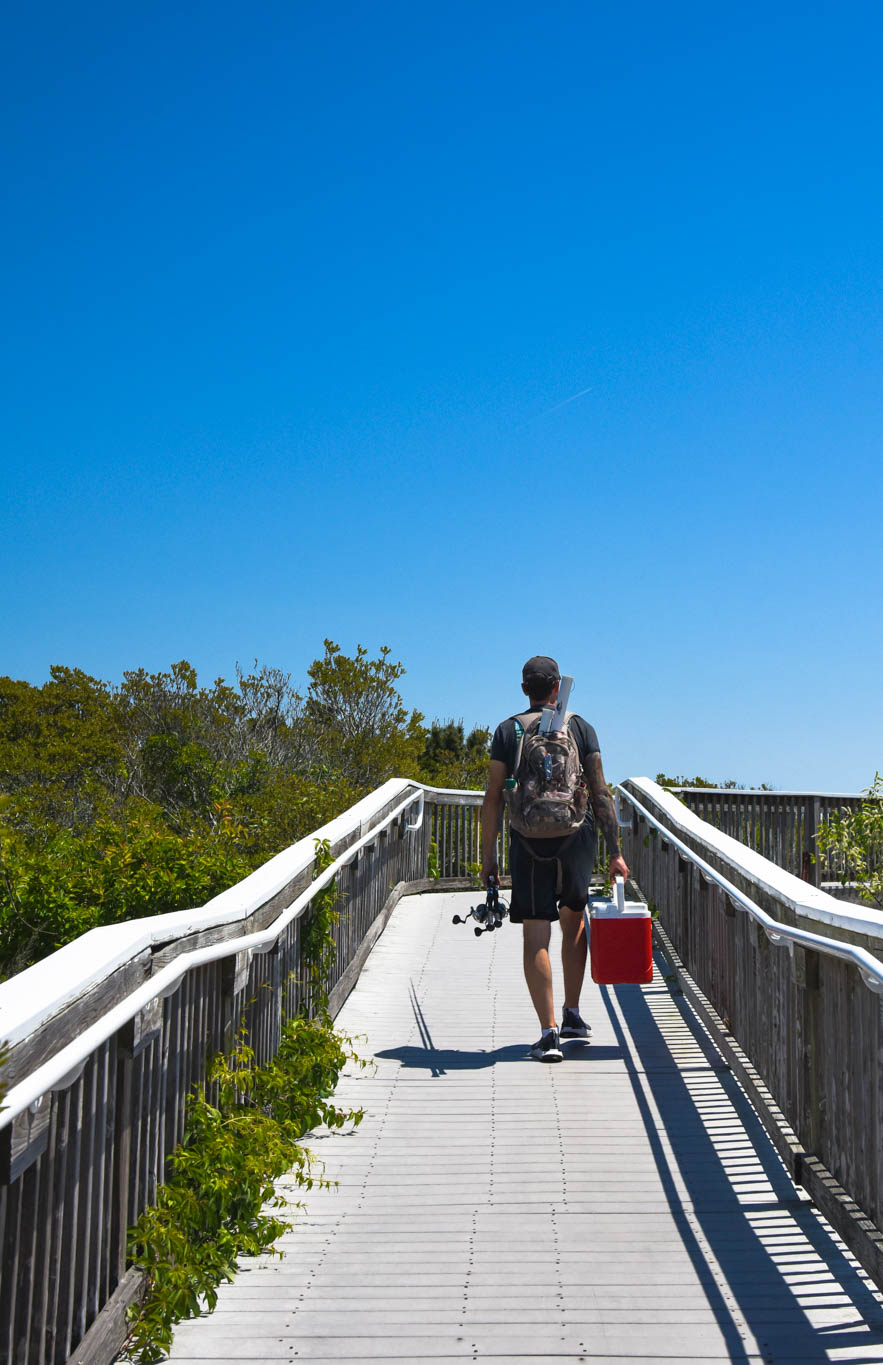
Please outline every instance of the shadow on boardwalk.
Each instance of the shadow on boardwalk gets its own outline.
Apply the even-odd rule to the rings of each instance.
[[[728,1295],[763,1348],[766,1359],[820,1362],[832,1359],[830,1352],[848,1351],[850,1365],[879,1365],[883,1358],[883,1313],[877,1300],[811,1205],[800,1197],[751,1104],[678,992],[602,987],[609,1018],[618,1038],[664,1191],[687,1248],[698,1267],[707,1260],[687,1216],[687,1207],[724,1274]],[[658,1004],[667,1016],[675,1009],[713,1068],[714,1094],[698,1095],[688,1087],[688,1073],[660,1060],[660,1045],[668,1046],[653,1006]],[[769,1201],[741,1202],[728,1163],[756,1166],[770,1184]],[[709,1111],[715,1111],[719,1128],[723,1095],[739,1127],[722,1132],[719,1147],[709,1131]],[[826,1309],[832,1321],[823,1327],[811,1322],[806,1311]],[[650,1098],[672,1150],[670,1157],[665,1150]],[[686,1197],[677,1191],[673,1164],[686,1187]],[[631,1049],[615,1007],[625,1021]],[[877,1330],[869,1343],[866,1326]]]
[[[795,1189],[751,1105],[681,997],[661,985],[647,990],[600,988],[617,1045],[567,1048],[567,1068],[620,1060],[627,1073],[664,1194],[683,1245],[702,1284],[732,1361],[748,1361],[742,1321],[758,1342],[766,1360],[801,1362],[806,1365],[848,1357],[849,1365],[880,1365],[883,1360],[883,1317],[879,1303],[819,1216]],[[524,1064],[529,1051],[522,1043],[480,1051],[436,1047],[412,982],[410,997],[421,1043],[377,1051],[377,1056],[440,1079],[449,1073],[477,1071],[511,1063]],[[679,1065],[671,1049],[685,1033],[706,1059],[693,1066]],[[715,1275],[708,1253],[720,1269]]]
[[[406,1045],[376,1052],[376,1057],[397,1061],[406,1068],[428,1070],[431,1076],[440,1077],[449,1072],[483,1070],[501,1063],[524,1063],[529,1055],[529,1048],[522,1044],[509,1045],[490,1050],[465,1050],[446,1048],[439,1049],[435,1045],[413,979],[409,984],[409,997],[422,1045]],[[597,1060],[623,1057],[622,1049],[618,1047],[593,1047],[592,1054]]]

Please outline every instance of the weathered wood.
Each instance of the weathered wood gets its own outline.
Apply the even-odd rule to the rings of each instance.
[[[16,1365],[26,1365],[30,1334],[29,1329],[34,1286],[34,1264],[37,1247],[38,1230],[36,1216],[39,1200],[41,1177],[40,1163],[33,1163],[23,1174],[20,1182],[22,1186],[17,1273],[14,1287],[15,1337],[11,1361]]]
[[[752,1103],[792,1178],[803,1187],[874,1281],[883,1290],[883,1233],[820,1161],[804,1147],[761,1077],[714,1008],[689,974],[662,927],[657,922],[654,926],[654,937],[692,1008],[706,1027]],[[798,977],[810,977],[812,994],[817,995],[817,953],[799,949],[809,958],[809,966],[797,970]],[[879,1074],[879,1058],[875,1059],[872,1074]]]
[[[83,1141],[83,1081],[82,1077],[69,1088],[69,1127],[65,1158],[62,1244],[66,1251],[60,1262],[58,1311],[56,1328],[55,1361],[65,1360],[71,1346],[73,1327],[78,1306],[76,1294],[77,1285],[78,1219],[81,1194],[81,1157]]]
[[[93,1199],[93,1181],[95,1173],[95,1148],[98,1124],[94,1122],[96,1096],[97,1058],[93,1058],[83,1076],[83,1111],[82,1134],[79,1167],[77,1175],[78,1202],[74,1224],[75,1230],[73,1257],[75,1264],[75,1275],[72,1279],[73,1287],[73,1301],[71,1335],[73,1341],[80,1340],[86,1329],[88,1308],[88,1273],[92,1239],[97,1229],[94,1218]]]
[[[114,1110],[112,1163],[113,1169],[113,1197],[110,1212],[111,1221],[109,1258],[112,1266],[111,1278],[114,1285],[123,1277],[126,1265],[126,1232],[132,1218],[133,1195],[132,1188],[132,1141],[134,1061],[130,1051],[120,1045],[116,1048],[116,1080],[114,1092]]]
[[[332,1018],[336,1016],[356,983],[363,966],[377,939],[383,931],[392,913],[402,896],[409,888],[409,883],[401,882],[392,890],[384,906],[367,931],[360,945],[329,996],[329,1012]]]
[[[266,953],[207,964],[186,972],[178,994],[152,1004],[89,1061],[81,1079],[44,1101],[46,1112],[21,1119],[9,1137],[9,1187],[0,1187],[0,1213],[4,1239],[2,1292],[32,1275],[33,1288],[20,1295],[14,1323],[0,1314],[0,1329],[21,1360],[61,1361],[93,1339],[120,1344],[119,1293],[125,1280],[125,1230],[155,1195],[169,1153],[182,1134],[187,1094],[205,1075],[206,1056],[228,1043],[244,1012],[259,1061],[275,1055],[283,1019],[310,1002],[301,959],[302,925],[294,920]],[[832,1174],[854,1194],[863,1164],[875,1170],[875,1209],[880,1208],[880,1156],[861,1156],[863,1124],[881,1132],[879,1083],[872,1080],[871,1060],[882,1045],[879,1013],[870,1016],[863,987],[844,991],[836,974],[820,968],[815,1016],[805,999],[805,973],[760,935],[717,889],[706,885],[690,863],[654,838],[645,858],[656,900],[688,967],[704,961],[706,976],[699,984],[736,1034],[770,1092],[799,1095],[802,1106],[816,1104],[820,1132],[839,1147]],[[405,832],[410,815],[401,814],[386,832],[376,827],[402,800],[401,790],[333,845],[336,853],[377,830],[360,855],[339,870],[334,964],[327,983],[335,1011],[347,996],[405,885],[443,892],[469,887],[466,869],[480,860],[479,794],[428,796],[422,830]],[[69,1036],[72,1020],[83,1027],[117,999],[123,980],[135,984],[189,948],[209,942],[221,944],[272,921],[314,874],[309,867],[245,918],[160,943],[50,1019],[40,1039],[24,1039],[13,1052],[26,1076],[33,1061],[51,1056]],[[847,1035],[847,1073],[808,1075],[785,1022],[799,1015],[804,1038]],[[750,836],[766,838],[781,858],[804,833],[788,834],[797,819],[781,804],[738,814]],[[436,847],[441,879],[426,879],[430,843]],[[501,870],[507,867],[508,832],[504,822],[499,845]],[[717,797],[717,819],[729,818],[725,799]]]
[[[66,1249],[64,1219],[67,1166],[67,1153],[70,1136],[71,1114],[71,1091],[67,1090],[53,1097],[54,1114],[53,1119],[55,1140],[51,1149],[54,1167],[52,1202],[48,1231],[51,1249],[50,1253],[44,1345],[45,1361],[50,1362],[66,1355],[65,1345],[58,1351],[58,1324],[61,1301],[63,1269],[62,1261]]]
[[[726,833],[755,849],[781,867],[817,886],[835,872],[831,857],[818,854],[817,835],[823,821],[839,811],[853,812],[860,808],[863,798],[859,795],[812,795],[804,793],[675,788],[674,792],[693,811]]]
[[[96,1074],[94,1094],[94,1106],[90,1124],[91,1144],[91,1187],[87,1215],[89,1227],[88,1257],[84,1269],[85,1307],[84,1324],[92,1323],[104,1299],[100,1297],[100,1283],[102,1276],[102,1266],[106,1258],[105,1242],[107,1222],[105,1201],[106,1183],[105,1179],[108,1088],[109,1048],[106,1043],[96,1057]]]
[[[270,926],[283,910],[308,888],[315,876],[314,868],[310,867],[297,876],[281,891],[246,919],[195,932],[162,945],[158,945],[154,952],[152,969],[154,974],[183,953],[216,943],[231,941],[249,933],[258,932]]]
[[[536,1026],[522,978],[520,936],[509,929],[468,946],[448,921],[473,898],[467,892],[400,903],[338,1020],[376,1065],[342,1077],[336,1102],[365,1108],[365,1120],[353,1133],[322,1132],[321,1153],[334,1189],[305,1191],[282,1180],[279,1192],[304,1204],[279,1261],[259,1257],[221,1291],[217,1311],[177,1327],[170,1365],[223,1365],[246,1356],[264,1361],[393,1360],[552,1362],[819,1361],[845,1354],[868,1362],[883,1358],[879,1305],[832,1235],[785,1174],[748,1101],[676,988],[670,994],[658,977],[648,988],[605,989],[587,983],[582,1002],[593,1027],[592,1045],[571,1044],[562,1066],[538,1067],[526,1057]],[[556,999],[560,1000],[560,968],[555,954]]]
[[[483,897],[484,891],[475,886],[471,877],[458,877],[421,878],[407,883],[408,894],[418,894],[456,890],[472,890],[477,897]],[[500,888],[511,888],[511,876],[500,876]]]
[[[151,975],[151,953],[145,950],[131,961],[122,966],[52,1018],[44,1022],[38,1030],[12,1047],[3,1073],[6,1086],[11,1088],[53,1056],[74,1037],[81,1033],[141,985]]]
[[[48,1140],[50,1117],[49,1097],[45,1097],[36,1107],[32,1106],[16,1117],[0,1134],[0,1184],[11,1184],[46,1150]]]
[[[750,915],[738,909],[726,921],[730,931],[720,933],[721,910],[732,900],[721,890],[700,891],[701,878],[672,874],[672,859],[664,854],[664,836],[652,837],[652,828],[636,820],[634,833],[626,838],[626,858],[660,915],[660,928],[700,995],[692,1001],[699,1012],[712,1009],[727,1033],[719,1045],[731,1061],[727,1048],[737,1046],[747,1068],[745,1085],[761,1109],[760,1083],[787,1123],[811,1166],[813,1190],[827,1190],[832,1203],[822,1209],[832,1221],[841,1216],[857,1255],[871,1275],[880,1273],[879,1248],[862,1223],[865,1218],[883,1237],[883,1105],[883,1035],[881,999],[865,986],[856,968],[838,957],[818,951],[775,946]],[[799,922],[792,902],[776,894],[776,875],[757,876],[739,867],[733,856],[716,855],[714,840],[702,839],[678,822],[660,798],[653,813],[664,824],[673,820],[673,832],[781,924],[808,927],[805,915]],[[829,937],[880,952],[881,933],[859,930],[829,914],[824,923],[809,925]],[[778,808],[769,802],[770,819],[759,830],[769,852],[769,828]],[[721,795],[704,798],[709,815],[721,814]],[[638,797],[652,810],[653,799],[642,786]],[[783,1158],[793,1169],[793,1155],[782,1149]]]
[[[721,1018],[686,970],[669,938],[660,924],[655,922],[653,928],[654,942],[663,954],[684,995],[714,1040],[716,1045],[746,1092],[791,1176],[798,1181],[802,1159],[806,1153],[766,1085]]]
[[[883,1234],[816,1157],[805,1155],[800,1164],[799,1180],[817,1206],[835,1229],[877,1286],[883,1288]]]
[[[145,1279],[143,1273],[133,1268],[126,1272],[107,1304],[68,1359],[67,1365],[109,1365],[116,1357],[123,1346],[128,1335],[126,1315],[129,1307],[138,1302],[144,1291]]]
[[[185,974],[177,994],[150,1002],[87,1062],[83,1076],[18,1119],[5,1131],[7,1175],[13,1184],[0,1187],[4,1243],[3,1286],[18,1284],[16,1319],[0,1320],[17,1363],[33,1359],[63,1362],[71,1349],[114,1353],[121,1346],[119,1303],[126,1295],[126,1229],[155,1197],[168,1154],[181,1136],[187,1097],[194,1084],[204,1079],[206,1058],[229,1042],[245,1010],[258,1060],[266,1063],[278,1049],[282,1022],[302,1005],[301,987],[289,977],[302,977],[300,926],[295,920],[268,951],[204,965]],[[344,998],[388,917],[389,886],[399,887],[425,874],[430,835],[428,819],[421,833],[406,832],[402,816],[338,873],[336,962],[328,981],[335,1003]],[[50,1041],[24,1040],[17,1057],[44,1060],[69,1038],[64,1031],[71,1020],[91,1021],[117,1002],[121,982],[136,986],[162,965],[198,943],[227,941],[276,917],[280,908],[309,884],[310,868],[247,920],[160,944],[49,1020]],[[343,852],[402,802],[399,794],[331,846],[334,853]],[[451,854],[463,862],[467,826]],[[34,1207],[23,1217],[22,1192]]]
[[[34,1260],[33,1275],[34,1282],[29,1323],[22,1326],[22,1336],[27,1331],[29,1341],[28,1360],[36,1365],[44,1360],[44,1342],[46,1327],[50,1269],[52,1262],[51,1218],[55,1176],[55,1142],[49,1141],[46,1152],[40,1159],[40,1189],[36,1217],[38,1237]]]
[[[21,1178],[1,1191],[3,1199],[3,1222],[4,1240],[0,1257],[0,1282],[7,1287],[0,1297],[0,1359],[12,1360],[14,1354],[16,1339],[15,1306],[15,1286],[17,1282],[21,1239],[20,1232],[20,1213],[23,1191],[23,1183]]]
[[[438,808],[447,807],[475,807],[481,805],[484,795],[483,791],[464,791],[460,792],[453,792],[437,793],[427,792],[426,797],[427,806]]]

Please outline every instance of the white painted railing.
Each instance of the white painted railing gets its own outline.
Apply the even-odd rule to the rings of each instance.
[[[94,930],[0,986],[0,1036],[12,1049],[1,1076],[9,1089],[0,1119],[0,1357],[20,1365],[111,1360],[122,1342],[125,1306],[137,1290],[139,1275],[126,1271],[126,1229],[155,1198],[169,1153],[182,1137],[188,1094],[205,1076],[206,1058],[228,1045],[243,1019],[259,1064],[275,1055],[284,1018],[313,1007],[315,987],[303,964],[301,927],[316,895],[334,879],[339,893],[335,961],[325,984],[334,1010],[351,987],[369,947],[402,889],[425,879],[431,831],[423,808],[463,797],[396,778],[202,907]],[[322,871],[316,867],[316,840],[328,840],[334,862]]]
[[[334,878],[341,894],[335,964],[328,982],[334,1004],[343,999],[397,897],[408,887],[424,886],[430,865],[442,884],[468,885],[480,859],[480,792],[454,792],[396,778],[202,907],[92,931],[0,987],[0,1037],[12,1045],[3,1076],[9,1087],[6,1110],[0,1113],[0,1275],[0,1356],[24,1365],[109,1361],[121,1338],[124,1305],[138,1286],[125,1261],[126,1228],[155,1197],[167,1155],[182,1136],[187,1094],[204,1075],[206,1055],[224,1046],[244,1016],[259,1063],[275,1054],[283,1017],[310,1006],[310,989],[302,969],[300,928],[316,894]],[[762,942],[790,942],[791,953],[779,955],[791,971],[816,958],[829,966],[816,973],[829,991],[832,970],[879,989],[883,927],[869,912],[834,901],[712,827],[646,779],[631,779],[619,790],[635,811],[633,831],[624,831],[628,859],[674,935],[686,924],[707,961],[692,965],[713,992],[720,962],[739,978],[735,1006],[723,989],[721,1013],[746,1014],[747,1051],[767,1063],[756,1020],[770,1017],[755,1005],[767,977],[745,966],[752,942],[723,914],[724,932],[701,903],[702,889],[747,912],[738,919],[760,928]],[[783,1003],[776,1034],[808,1036]],[[315,864],[316,839],[329,841],[334,865],[319,873]],[[848,1039],[839,1059],[868,1079],[868,1060],[852,1056]],[[870,1111],[862,1116],[868,1152],[881,1149]],[[836,1129],[829,1111],[817,1104],[816,1126],[822,1135]],[[688,914],[681,863],[693,869]],[[799,1007],[810,1017],[819,1005],[807,995]],[[505,873],[508,837],[504,828],[500,862]],[[881,997],[862,992],[879,1010]],[[873,1198],[862,1205],[878,1216]]]
[[[804,1185],[879,1285],[883,1286],[883,1004],[883,916],[870,909],[842,903],[699,817],[672,793],[646,778],[633,778],[620,785],[619,796],[632,810],[631,828],[622,829],[625,857],[642,892],[657,912],[661,939],[678,959],[697,1006],[735,1070],[747,1056],[741,1079],[749,1087],[764,1086],[778,1115],[779,1150],[795,1179]]]
[[[676,804],[666,791],[647,779],[632,779],[631,786],[639,789],[644,782],[655,789],[656,800],[668,810],[669,823],[659,820],[624,786],[618,784],[616,791],[654,828],[659,832],[711,881],[723,889],[731,901],[760,925],[771,943],[784,946],[796,944],[849,962],[857,968],[866,986],[878,994],[883,994],[883,962],[864,948],[797,927],[790,927],[765,912],[754,901],[673,833],[673,827],[692,825],[694,832],[725,856],[733,857],[733,840],[712,827],[710,832],[701,828],[706,823],[695,818],[685,823]],[[873,912],[844,913],[841,904],[822,892],[817,892],[810,901],[806,899],[806,884],[799,881],[800,899],[793,898],[795,878],[787,873],[777,877],[778,869],[752,850],[740,847],[737,854],[743,868],[759,875],[763,886],[770,891],[776,883],[783,902],[793,908],[797,914],[813,919],[827,918],[830,923],[879,935],[883,948],[883,917]]]

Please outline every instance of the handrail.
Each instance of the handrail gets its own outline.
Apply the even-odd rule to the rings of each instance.
[[[61,1011],[74,997],[99,984],[116,969],[133,960],[138,953],[193,933],[202,933],[242,922],[307,869],[315,858],[315,839],[328,839],[331,844],[364,831],[366,825],[387,802],[408,791],[410,801],[460,796],[464,794],[407,779],[392,779],[305,838],[293,844],[234,885],[216,895],[204,905],[93,928],[47,957],[0,983],[0,1039],[14,1045]],[[409,828],[413,833],[422,827],[423,804]],[[482,793],[475,793],[476,800],[481,801]]]
[[[770,916],[736,886],[704,860],[674,834],[670,828],[657,819],[622,784],[617,784],[616,791],[690,861],[698,867],[706,878],[718,884],[736,905],[747,912],[764,930],[772,944],[797,944],[850,962],[857,967],[865,984],[875,993],[883,995],[883,963],[865,949],[781,923]]]
[[[864,793],[825,792],[791,789],[784,790],[756,788],[722,787],[693,787],[686,785],[664,786],[664,790],[697,794],[704,794],[740,798],[753,796],[773,799],[787,797],[857,800],[864,800]]]
[[[91,1054],[153,1000],[175,994],[188,970],[243,952],[256,953],[270,951],[288,924],[302,915],[315,895],[334,878],[339,869],[353,861],[361,849],[375,842],[379,833],[419,799],[421,804],[416,823],[407,825],[409,830],[418,830],[423,823],[423,791],[407,797],[378,824],[340,855],[264,930],[182,953],[129,995],[8,1092],[0,1116],[0,1132],[28,1108],[36,1112],[46,1094],[53,1090],[65,1089],[77,1079]]]
[[[124,1343],[125,1310],[143,1281],[137,1270],[127,1270],[127,1229],[156,1199],[170,1155],[185,1136],[188,1097],[207,1080],[208,1059],[246,1030],[257,1064],[266,1065],[278,1054],[287,1021],[302,1012],[312,1016],[324,997],[334,1017],[402,896],[425,885],[431,868],[441,887],[469,883],[464,874],[474,858],[480,793],[440,788],[395,777],[204,905],[91,930],[0,986],[0,1036],[11,1043],[3,1074],[9,1087],[0,1116],[0,1358],[19,1354],[20,1342],[30,1342],[30,1355],[42,1359],[50,1339],[52,1356],[105,1365]],[[322,895],[336,897],[327,961],[313,962],[307,926]],[[317,839],[328,849],[327,869],[317,851]],[[29,1294],[15,1293],[27,1274]]]
[[[422,827],[424,818],[425,804],[425,790],[421,787],[417,795],[419,802],[419,807],[415,821],[405,825],[406,832],[418,832]]]

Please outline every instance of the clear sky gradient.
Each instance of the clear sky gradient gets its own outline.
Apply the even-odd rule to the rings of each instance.
[[[388,645],[407,667],[402,694],[425,714],[493,724],[518,707],[521,664],[531,652],[552,652],[577,681],[572,703],[597,727],[609,777],[669,771],[816,790],[859,790],[883,764],[881,585],[883,176],[880,60],[883,14],[878,4],[537,3],[172,5],[18,6],[6,16],[1,60],[2,156],[3,616],[1,671],[39,683],[58,662],[107,677],[188,657],[208,679],[257,658],[303,677],[327,635],[347,649]]]

